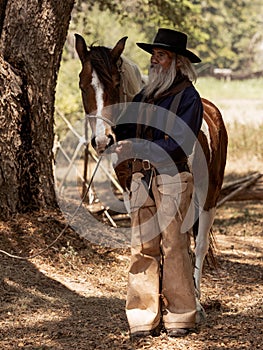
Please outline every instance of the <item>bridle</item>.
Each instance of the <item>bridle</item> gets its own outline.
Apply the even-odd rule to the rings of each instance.
[[[85,113],[85,118],[90,119],[100,119],[104,121],[106,123],[110,125],[108,126],[114,127],[117,125],[115,124],[111,121],[105,117],[101,116],[103,115],[98,115]]]

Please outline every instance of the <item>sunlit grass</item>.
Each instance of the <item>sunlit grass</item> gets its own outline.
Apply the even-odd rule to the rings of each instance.
[[[248,160],[252,158],[256,158],[263,161],[263,124],[257,126],[240,124],[236,122],[232,124],[227,126],[229,137],[229,144],[228,148],[229,156],[234,159],[239,159],[243,154]]]
[[[216,79],[212,77],[200,77],[196,83],[196,87],[202,96],[214,102],[219,108],[224,118],[228,134],[228,143],[227,172],[235,172],[242,173],[248,171],[256,171],[263,172],[263,99],[261,103],[263,86],[263,79],[253,79],[242,81],[225,81]]]
[[[200,77],[197,81],[195,86],[203,97],[214,100],[223,99],[261,99],[263,87],[263,78],[256,79],[252,79],[241,81],[235,80],[229,81],[219,80],[212,77]],[[263,100],[262,102],[262,109],[263,107]]]

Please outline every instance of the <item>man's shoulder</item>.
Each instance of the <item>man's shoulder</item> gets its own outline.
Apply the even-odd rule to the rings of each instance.
[[[185,88],[183,93],[182,96],[182,100],[200,100],[201,103],[201,98],[199,93],[196,88],[192,85],[190,86]]]
[[[185,88],[184,90],[185,94],[191,95],[195,95],[199,96],[199,93],[193,84],[191,84],[191,85]]]

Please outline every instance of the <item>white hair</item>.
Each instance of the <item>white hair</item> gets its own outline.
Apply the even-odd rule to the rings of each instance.
[[[186,76],[191,81],[196,81],[197,75],[195,70],[192,64],[189,59],[183,56],[174,54],[171,64],[169,68],[165,70],[158,64],[150,67],[149,74],[148,82],[145,87],[144,92],[147,97],[156,97],[161,94],[169,88],[173,83],[179,72],[181,75]]]
[[[190,60],[186,57],[179,55],[177,55],[177,68],[181,73],[183,75],[189,78],[190,81],[195,82],[197,79],[197,74],[193,65]]]

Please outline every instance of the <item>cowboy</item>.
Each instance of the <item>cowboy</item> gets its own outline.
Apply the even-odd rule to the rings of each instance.
[[[196,307],[193,273],[193,264],[190,252],[190,235],[187,223],[187,214],[190,206],[193,189],[193,176],[188,167],[188,157],[192,153],[195,141],[201,127],[203,111],[201,99],[193,84],[196,79],[196,74],[192,64],[200,62],[200,58],[187,49],[187,35],[175,30],[160,28],[151,44],[145,43],[136,43],[140,48],[151,54],[148,84],[133,99],[136,104],[136,123],[127,124],[126,129],[121,126],[116,128],[118,144],[116,150],[120,160],[132,157],[132,179],[130,189],[130,198],[132,237],[131,244],[131,259],[129,271],[126,313],[132,338],[161,334],[159,330],[164,329],[170,337],[186,336],[195,327]]]

